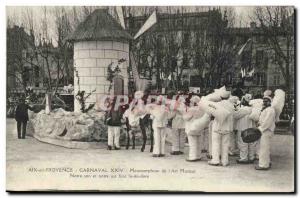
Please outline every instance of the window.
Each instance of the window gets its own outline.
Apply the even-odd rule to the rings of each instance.
[[[34,73],[35,79],[38,79],[39,77],[39,72],[40,74],[39,67],[35,66],[37,67],[34,67]]]
[[[267,56],[265,56],[264,59],[264,68],[267,69],[268,67],[269,60]]]
[[[274,59],[276,63],[277,63],[281,62],[281,58],[279,54],[275,52],[274,55]]]
[[[278,75],[274,75],[273,78],[273,84],[276,85],[280,85],[280,76]]]
[[[232,83],[232,73],[228,72],[230,73],[227,73],[226,78],[226,83],[229,85],[233,84]]]
[[[257,73],[255,74],[256,78],[256,84],[259,85],[264,85],[265,83],[265,78],[266,78],[264,73]]]
[[[257,50],[256,53],[256,64],[257,66],[261,66],[263,64],[264,56],[263,51],[261,50]]]
[[[188,56],[185,52],[183,55],[183,63],[182,64],[184,69],[190,68],[189,67],[189,63]]]
[[[247,68],[251,66],[251,61],[252,63],[251,58],[252,54],[251,51],[244,51],[242,54],[241,63],[242,61],[242,66],[243,68]]]

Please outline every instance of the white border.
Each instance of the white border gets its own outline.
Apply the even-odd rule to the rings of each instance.
[[[187,0],[182,1],[178,0],[167,1],[157,0],[139,0],[141,1],[135,0],[97,0],[99,1],[93,0],[63,0],[65,1],[57,0],[53,0],[46,2],[39,0],[29,0],[25,1],[15,0],[4,0],[0,2],[0,32],[0,41],[1,45],[0,50],[0,73],[1,77],[0,88],[1,92],[0,107],[1,111],[0,116],[1,121],[0,130],[1,135],[0,152],[0,161],[1,159],[0,168],[0,187],[1,185],[0,196],[3,197],[8,197],[9,195],[5,191],[5,171],[6,165],[5,154],[6,129],[5,125],[6,121],[6,115],[5,111],[6,105],[6,94],[5,96],[6,88],[6,21],[6,17],[5,6],[32,6],[45,5],[49,6],[68,5],[126,5],[156,5],[160,6],[167,5],[206,5],[213,6],[211,5],[236,6],[246,6],[269,5],[293,5],[299,8],[299,1],[293,0],[257,0],[245,1],[223,0],[224,1],[213,0],[205,1]],[[297,88],[297,93],[299,93],[299,86],[297,82]],[[297,42],[299,38],[299,33],[297,31]],[[299,27],[299,21],[297,18],[297,27]],[[297,152],[297,159],[299,159],[299,152]],[[299,57],[299,52],[297,49],[297,57]],[[161,195],[153,195],[156,197],[161,197]],[[298,68],[297,76],[299,77],[299,70]],[[78,197],[83,197],[86,195],[79,195]],[[60,195],[56,197],[61,197],[64,195]],[[298,117],[297,119],[297,124],[299,122]],[[20,197],[26,196],[25,194]],[[115,196],[109,196],[114,198]],[[108,196],[106,195],[100,195],[103,196]],[[299,170],[297,168],[297,173]],[[259,196],[255,195],[258,197],[263,197]]]

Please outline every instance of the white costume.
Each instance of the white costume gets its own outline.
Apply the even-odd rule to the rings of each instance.
[[[213,121],[210,121],[209,125],[208,126],[208,153],[211,158],[212,155],[212,129]]]
[[[164,155],[165,153],[165,148],[166,132],[166,128],[169,116],[168,110],[166,106],[164,105],[148,104],[150,105],[146,105],[146,108],[149,113],[150,113],[153,120],[152,125],[154,133],[153,135],[154,137],[154,143],[153,154],[156,155]]]
[[[207,130],[210,119],[210,116],[204,112],[205,111],[200,110],[198,106],[194,106],[187,108],[187,110],[183,117],[185,121],[185,129],[187,134],[189,145],[189,152],[188,159],[186,160],[193,161],[200,160],[202,156],[201,149],[202,151],[203,145],[203,141],[202,143],[203,135],[203,130]],[[198,96],[194,96],[191,100],[192,103],[197,103],[201,100]]]
[[[255,127],[256,126],[254,121],[252,119],[248,118],[252,111],[252,107],[246,106],[242,106],[234,113],[234,117],[236,120],[236,128],[238,131],[238,144],[240,151],[240,160],[242,161],[246,161],[250,160],[251,161],[255,159],[256,147],[257,142],[249,143],[244,143],[241,137],[241,132],[246,129]]]
[[[274,108],[270,106],[270,107],[265,108],[261,113],[260,117],[259,118],[259,125],[258,129],[262,132],[262,135],[260,140],[259,157],[259,167],[264,168],[269,168],[270,164],[270,142],[271,138],[273,135],[275,127],[275,122],[276,116]]]
[[[230,139],[229,154],[232,155],[236,154],[238,151],[238,136],[236,132],[236,121],[234,118],[233,127],[233,131],[234,132],[230,133]],[[235,112],[238,108],[236,107],[239,102],[239,98],[236,96],[231,96],[229,99],[230,102],[234,104],[234,106]]]
[[[215,117],[212,126],[212,160],[208,163],[211,164],[220,164],[220,154],[221,156],[221,162],[223,166],[227,166],[229,163],[228,156],[230,141],[230,133],[232,133],[233,129],[233,119],[234,107],[232,103],[228,100],[224,100],[218,103],[223,106],[226,110],[230,112],[230,114],[225,118],[223,122],[218,121]]]
[[[177,152],[179,151],[184,152],[184,147],[186,135],[185,132],[185,123],[182,116],[182,113],[178,111],[173,111],[171,114],[171,118],[173,118],[172,123],[172,150],[173,152]]]

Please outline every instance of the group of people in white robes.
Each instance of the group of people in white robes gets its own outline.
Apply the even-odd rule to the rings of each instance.
[[[252,99],[251,94],[246,94],[240,99],[235,96],[231,96],[231,92],[223,87],[219,89],[215,89],[213,93],[203,97],[193,96],[187,104],[185,98],[177,96],[177,99],[170,99],[165,100],[164,96],[159,96],[154,103],[147,104],[143,106],[144,103],[135,101],[135,104],[140,104],[140,108],[134,108],[136,112],[131,112],[130,109],[124,114],[131,120],[135,120],[140,116],[147,114],[151,114],[154,140],[153,157],[165,157],[165,146],[168,120],[172,120],[171,128],[172,132],[172,142],[171,155],[177,155],[184,154],[184,149],[187,138],[189,148],[186,160],[192,162],[198,161],[203,159],[204,151],[208,150],[211,159],[207,164],[215,166],[229,166],[229,152],[237,147],[239,152],[239,158],[236,163],[245,164],[253,163],[257,157],[259,160],[256,170],[267,170],[271,167],[270,154],[270,141],[275,129],[275,123],[278,119],[283,107],[285,96],[283,90],[276,90],[273,99],[271,96],[272,92],[266,91],[262,99]],[[249,128],[258,128],[261,133],[260,140],[250,143],[243,142],[242,137],[242,132]],[[139,96],[136,100],[142,100]]]

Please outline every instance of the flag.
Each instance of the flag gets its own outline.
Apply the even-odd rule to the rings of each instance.
[[[252,77],[254,73],[255,69],[254,68],[248,73],[250,77]]]
[[[246,69],[241,68],[242,79],[243,78],[246,76]]]
[[[251,41],[250,37],[246,42],[241,48],[238,53],[238,55],[242,55],[241,54],[244,50],[247,45],[251,42]]]
[[[151,27],[157,22],[157,18],[155,10],[152,14],[147,20],[137,33],[134,37],[134,39],[136,39],[140,36]]]
[[[125,28],[125,24],[124,20],[123,11],[121,6],[117,6],[116,8],[117,14],[119,18],[120,23],[123,28],[124,30]]]

